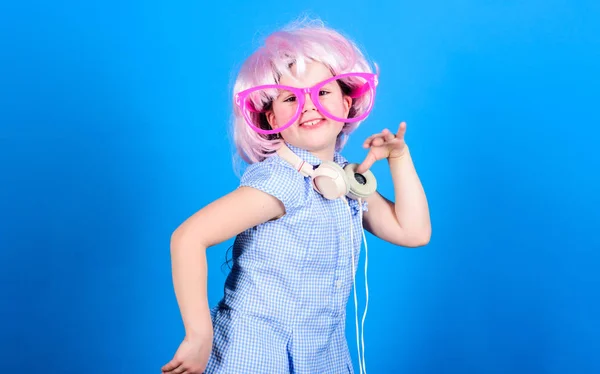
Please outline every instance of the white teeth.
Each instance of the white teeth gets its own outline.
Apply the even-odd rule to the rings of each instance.
[[[305,126],[312,126],[318,123],[319,121],[320,123],[320,119],[315,119],[317,120],[311,120],[313,121],[306,122],[301,125]]]

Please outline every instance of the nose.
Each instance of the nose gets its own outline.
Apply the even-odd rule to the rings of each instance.
[[[310,93],[305,93],[305,100],[304,107],[302,113],[304,113],[310,110],[316,110],[316,107],[313,102],[311,97]]]

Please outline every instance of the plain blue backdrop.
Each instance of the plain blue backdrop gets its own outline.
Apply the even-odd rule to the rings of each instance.
[[[171,281],[169,242],[172,231],[192,213],[237,187],[228,132],[232,83],[238,68],[268,33],[306,13],[319,18],[353,39],[382,68],[377,101],[372,115],[351,138],[344,153],[350,160],[363,161],[363,138],[386,127],[395,131],[402,119],[408,122],[407,139],[430,202],[434,236],[427,247],[415,249],[396,247],[369,236],[369,312],[366,322],[366,360],[368,373],[592,374],[600,372],[600,240],[597,234],[600,221],[598,136],[600,123],[600,7],[597,1],[537,0],[526,1],[424,0],[420,2],[311,1],[215,2],[188,1],[86,2],[72,1],[0,3],[0,372],[5,373],[156,373],[172,356],[184,335]],[[232,240],[208,249],[210,305],[214,305],[223,294],[225,253]],[[382,194],[393,198],[392,182],[385,161],[374,166]],[[356,366],[353,299],[349,300],[347,337]],[[361,260],[358,291],[361,315],[365,301]]]

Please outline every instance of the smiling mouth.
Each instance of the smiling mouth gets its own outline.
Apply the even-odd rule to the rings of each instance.
[[[311,127],[320,124],[325,120],[323,119],[315,119],[313,120],[304,122],[299,126],[306,127]]]

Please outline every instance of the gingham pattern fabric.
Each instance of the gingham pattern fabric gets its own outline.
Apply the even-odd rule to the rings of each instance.
[[[265,223],[241,233],[234,241],[232,270],[225,283],[224,298],[211,310],[214,330],[214,342],[206,373],[251,374],[272,373],[319,374],[354,373],[345,334],[346,307],[348,298],[353,286],[352,267],[352,250],[354,250],[355,270],[358,264],[362,238],[362,223],[360,219],[358,202],[350,199],[327,200],[313,190],[310,177],[304,177],[283,159],[275,155],[262,162],[250,165],[242,177],[240,186],[251,186],[276,197],[284,204],[286,213],[282,218]],[[288,145],[290,149],[307,162],[317,166],[320,160],[307,151]],[[337,152],[334,161],[343,167],[348,162]]]

